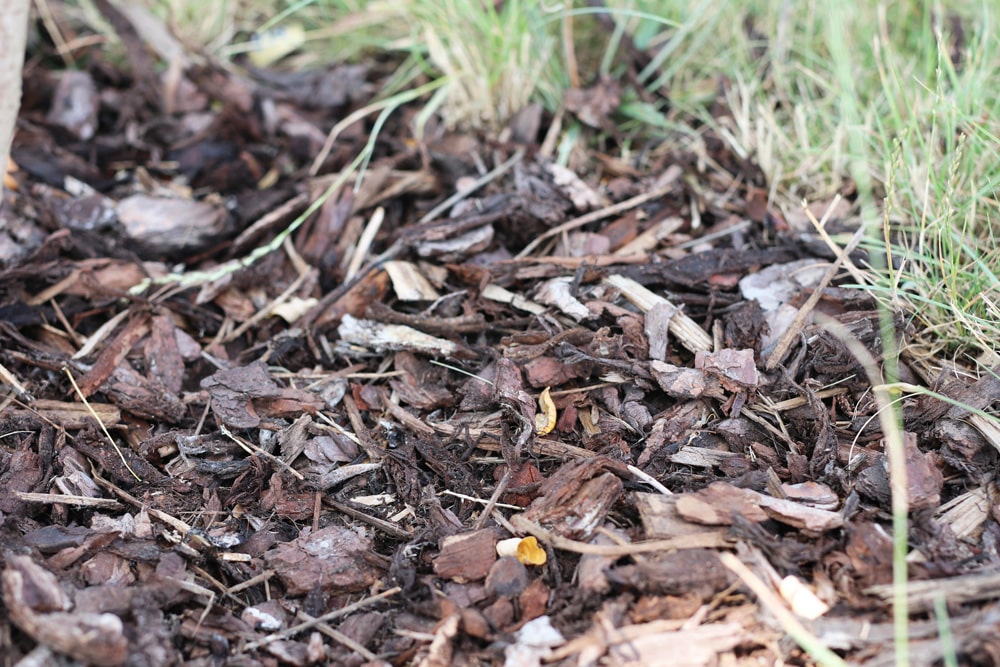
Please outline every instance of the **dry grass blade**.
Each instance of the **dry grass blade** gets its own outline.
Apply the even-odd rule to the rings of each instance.
[[[711,338],[697,323],[666,299],[654,293],[630,278],[615,274],[607,277],[605,281],[620,291],[625,298],[645,313],[652,309],[656,304],[663,304],[676,311],[670,319],[669,330],[685,348],[692,352],[707,351],[713,350],[713,342]]]
[[[548,230],[523,248],[515,257],[519,259],[529,256],[542,242],[564,233],[583,226],[632,209],[650,201],[660,198],[670,193],[676,187],[672,181],[658,188],[604,208],[586,214],[572,220],[568,221]]]
[[[98,423],[107,440],[113,447],[125,467],[134,478],[138,481],[142,481],[141,477],[134,471],[127,461],[122,451],[108,431],[107,428],[97,413],[90,405],[87,399],[83,394],[78,385],[70,369],[66,366],[64,370],[78,396],[85,406],[91,415]]]
[[[855,233],[848,244],[839,253],[837,259],[821,280],[805,303],[800,307],[788,329],[784,332],[765,362],[765,368],[770,371],[777,367],[784,359],[810,314],[823,296],[823,290],[827,287],[853,251],[864,237],[865,229],[863,225]]]
[[[719,558],[724,565],[740,578],[743,582],[757,597],[759,603],[771,614],[775,617],[783,629],[805,650],[822,665],[841,667],[846,667],[847,663],[834,653],[825,647],[799,622],[777,594],[733,554],[726,552],[719,554]]]
[[[313,618],[279,632],[268,635],[259,640],[249,643],[241,647],[243,652],[248,652],[264,646],[275,641],[293,636],[327,622],[343,617],[400,593],[402,589],[397,586],[377,594],[363,599],[321,616]]]
[[[615,557],[621,557],[649,553],[668,552],[673,550],[727,547],[731,544],[723,530],[708,530],[696,534],[680,536],[672,538],[617,545],[593,544],[578,541],[563,537],[532,522],[521,514],[511,517],[510,522],[518,531],[532,535],[555,548],[575,553]]]

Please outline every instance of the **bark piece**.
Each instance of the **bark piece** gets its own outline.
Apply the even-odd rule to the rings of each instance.
[[[150,327],[149,317],[141,314],[129,320],[119,333],[107,343],[92,367],[87,373],[78,379],[77,383],[84,397],[90,397],[102,383],[108,380],[114,371],[131,351],[134,345],[148,334]]]
[[[290,596],[304,595],[316,586],[329,595],[363,590],[375,582],[380,574],[379,570],[372,565],[365,556],[371,549],[370,540],[349,529],[334,526],[301,536],[289,543],[282,543],[264,554],[264,558],[270,568],[274,569]]]
[[[631,495],[640,514],[643,526],[644,534],[647,539],[665,539],[709,532],[704,525],[686,520],[677,510],[677,501],[685,495],[667,495],[636,492]]]
[[[771,518],[787,525],[817,533],[841,527],[844,522],[841,514],[817,509],[788,500],[776,498],[747,489],[738,488],[723,482],[715,482],[699,492],[679,496],[676,506],[677,512],[687,520],[708,525],[731,525],[736,515],[755,523]]]
[[[662,390],[669,395],[677,398],[688,399],[694,399],[699,398],[709,392],[712,384],[700,370],[680,367],[660,361],[650,361],[650,372]]]
[[[183,356],[181,351],[176,328],[171,317],[164,315],[156,315],[152,317],[150,338],[145,350],[146,365],[151,375],[157,379],[172,395],[179,395],[182,389],[185,369]]]
[[[97,87],[89,73],[77,70],[68,70],[61,73],[47,118],[48,122],[61,126],[79,139],[86,141],[93,137],[98,128],[98,110],[99,104]]]
[[[0,458],[0,464],[6,464],[4,469],[0,467],[0,513],[8,513],[18,515],[22,514],[26,506],[25,502],[18,497],[18,492],[31,492],[43,477],[43,460],[32,445],[31,440],[26,438],[21,442],[10,456]]]
[[[223,234],[226,229],[227,214],[224,208],[209,203],[185,199],[177,199],[138,194],[129,197],[119,202],[117,208],[118,218],[142,255],[151,258],[166,256],[187,256],[195,252]]]
[[[775,498],[761,494],[756,494],[761,508],[773,519],[790,526],[815,533],[819,533],[839,528],[844,524],[843,516],[838,513],[808,506],[791,500]]]
[[[520,595],[528,586],[531,580],[527,567],[514,556],[505,556],[492,563],[487,574],[485,584],[486,591],[489,595],[509,598]]]
[[[402,301],[433,301],[439,298],[440,294],[434,288],[416,265],[410,262],[394,260],[385,263],[383,267],[389,277],[397,297]]]
[[[688,629],[670,632],[651,630],[647,633],[642,632],[642,626],[628,626],[619,630],[623,641],[610,647],[610,656],[617,664],[630,665],[671,665],[677,667],[708,667],[719,664],[719,654],[727,652],[741,643],[742,628],[733,622],[698,626]],[[655,620],[650,625],[655,627]]]
[[[497,536],[493,530],[485,529],[466,533],[444,537],[440,545],[440,552],[434,559],[434,571],[438,576],[461,583],[480,580],[486,577],[497,558],[496,549]]]
[[[811,507],[826,510],[835,510],[839,504],[839,499],[837,495],[828,485],[814,481],[809,481],[796,484],[782,484],[781,488],[787,498]]]
[[[904,453],[906,469],[907,493],[909,509],[937,508],[940,503],[940,493],[943,486],[943,476],[939,467],[936,454],[921,452],[917,444],[917,434],[910,432],[904,432]]]
[[[115,368],[109,378],[101,386],[101,390],[107,394],[110,400],[124,410],[139,416],[171,423],[177,423],[183,420],[187,413],[187,407],[180,398],[161,385],[155,378],[141,375],[126,361],[121,361]]]
[[[535,294],[535,299],[543,304],[555,307],[577,322],[593,317],[590,310],[571,293],[572,279],[568,278],[554,278],[541,284]]]
[[[750,521],[757,523],[767,520],[768,516],[760,507],[753,492],[721,482],[716,482],[701,491],[681,495],[678,499],[676,505],[677,512],[686,520],[707,525],[732,525],[733,515],[737,514]]]
[[[732,577],[711,549],[684,549],[667,553],[655,553],[641,559],[635,564],[626,564],[609,570],[608,575],[613,582],[647,594],[662,595],[694,595],[704,601],[711,598],[731,584]]]
[[[695,367],[700,370],[719,379],[723,387],[730,392],[739,392],[757,388],[759,381],[759,375],[754,362],[754,353],[752,349],[737,350],[723,349],[716,353],[706,352],[697,352],[695,359]]]
[[[541,617],[545,612],[552,592],[540,576],[531,581],[527,587],[522,591],[518,597],[518,605],[520,613],[520,622],[529,621]]]
[[[525,517],[531,521],[550,529],[562,536],[577,540],[588,540],[605,520],[607,513],[620,496],[623,486],[621,478],[631,476],[624,466],[604,457],[597,457],[566,464],[541,485],[538,497],[525,512]]]
[[[892,580],[892,538],[884,527],[872,522],[867,522],[847,528],[848,540],[843,551],[849,560],[853,577],[859,586],[863,588],[875,584],[885,584]]]
[[[604,75],[594,86],[585,89],[573,88],[566,90],[564,94],[564,103],[567,109],[576,116],[583,123],[597,129],[605,128],[612,123],[609,117],[611,113],[617,109],[621,101],[621,84],[609,76]]]
[[[530,360],[522,366],[528,383],[533,387],[556,387],[575,379],[590,377],[593,365],[588,362],[570,363],[552,356],[541,356]]]
[[[674,315],[680,311],[677,307],[665,301],[655,303],[645,314],[644,330],[649,342],[649,359],[662,362],[666,359],[668,348],[668,336],[670,323]]]
[[[324,404],[318,397],[308,392],[291,388],[280,388],[269,375],[266,366],[260,361],[247,366],[219,371],[201,381],[202,388],[207,390],[213,399],[212,407],[217,417],[228,426],[238,428],[253,428],[259,426],[263,416],[275,417],[289,415],[299,416],[303,411],[313,413],[323,408]]]
[[[8,559],[2,578],[3,599],[11,621],[39,643],[75,659],[102,667],[114,667],[124,664],[128,653],[128,644],[121,619],[110,613],[86,613],[69,611],[71,604],[55,576],[26,556],[15,556]]]
[[[681,402],[669,408],[655,419],[644,444],[644,448],[639,457],[636,464],[639,468],[644,469],[660,450],[669,447],[679,448],[680,444],[687,440],[690,434],[702,424],[709,408],[705,403],[699,400]]]
[[[390,325],[370,320],[359,319],[349,314],[344,314],[337,332],[345,343],[356,345],[378,352],[408,350],[436,356],[453,356],[459,347],[449,340],[429,335],[405,325]]]

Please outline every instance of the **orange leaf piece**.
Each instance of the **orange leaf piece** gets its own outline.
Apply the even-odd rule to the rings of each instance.
[[[538,399],[539,407],[541,411],[535,415],[535,424],[537,435],[543,436],[549,433],[554,429],[557,422],[557,410],[555,405],[550,396],[550,388],[546,387],[540,394]]]
[[[517,558],[523,565],[544,565],[547,559],[547,555],[544,549],[539,546],[536,538],[532,536],[528,536],[520,541],[517,547]]]
[[[14,162],[13,158],[8,158],[8,162],[5,166],[3,176],[3,187],[10,190],[18,190],[18,183],[13,174],[19,170],[18,165]]]

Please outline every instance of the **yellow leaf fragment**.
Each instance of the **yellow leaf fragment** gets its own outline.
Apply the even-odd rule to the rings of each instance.
[[[520,562],[525,565],[541,565],[545,564],[547,557],[545,550],[539,546],[535,537],[530,536],[520,540],[517,549],[517,557]]]
[[[306,40],[306,33],[302,26],[295,24],[288,24],[283,26],[275,27],[253,36],[253,47],[249,55],[251,62],[258,67],[265,67],[274,63],[291,53],[305,44]]]
[[[19,170],[17,165],[12,158],[8,158],[8,161],[5,167],[3,175],[3,187],[10,190],[18,190],[18,183],[14,176],[15,173]]]
[[[535,424],[537,435],[542,436],[551,432],[555,427],[557,420],[557,410],[555,405],[550,396],[550,388],[546,387],[539,396],[538,401],[541,412],[535,415]]]

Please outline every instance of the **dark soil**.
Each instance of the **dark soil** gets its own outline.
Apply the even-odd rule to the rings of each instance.
[[[802,213],[769,205],[765,177],[702,127],[703,155],[668,140],[651,141],[633,158],[618,158],[607,81],[569,96],[570,117],[590,126],[593,149],[558,167],[542,143],[553,118],[528,107],[502,133],[454,133],[432,123],[419,138],[412,131],[419,106],[400,108],[378,136],[364,175],[335,180],[366,147],[373,118],[348,126],[324,152],[328,131],[370,100],[389,73],[376,66],[344,66],[311,73],[254,72],[200,62],[162,73],[133,34],[125,63],[110,62],[98,49],[77,54],[79,70],[68,72],[44,43],[29,55],[13,159],[19,167],[0,208],[0,504],[0,665],[56,665],[592,665],[811,664],[792,638],[788,615],[851,664],[892,664],[892,486],[875,395],[857,348],[883,373],[883,350],[900,349],[899,376],[986,411],[1000,398],[1000,380],[920,352],[902,312],[883,326],[875,300],[850,286],[865,253],[830,249]],[[962,664],[1000,664],[996,434],[971,411],[925,397],[900,400],[908,503],[911,665],[939,665],[950,649]],[[841,202],[826,229],[853,232],[851,208]],[[300,218],[334,184],[329,199]],[[949,626],[954,650],[938,637]]]

